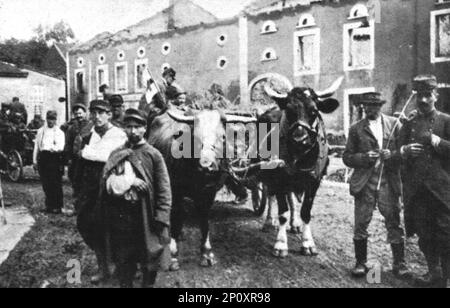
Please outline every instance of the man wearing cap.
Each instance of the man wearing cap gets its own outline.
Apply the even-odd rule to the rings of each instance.
[[[65,158],[69,166],[69,170],[68,174],[72,184],[73,191],[73,195],[76,201],[78,194],[81,181],[77,166],[78,166],[80,159],[78,155],[78,149],[75,145],[75,141],[80,134],[81,134],[82,130],[89,126],[90,124],[86,117],[86,106],[80,103],[73,105],[72,110],[73,118],[66,132]],[[77,211],[76,207],[74,211]]]
[[[158,83],[159,92],[157,94],[156,91],[155,82],[152,78],[148,80],[147,89],[146,93],[141,98],[138,109],[142,111],[146,114],[147,118],[148,128],[149,128],[154,118],[167,109],[170,100],[176,99],[176,94],[178,91],[179,86],[175,85],[176,75],[176,71],[172,68],[166,68],[162,75],[162,81]]]
[[[124,116],[124,110],[123,106],[124,104],[123,97],[120,95],[112,95],[109,99],[110,105],[111,103],[112,113],[112,118],[111,123],[117,127],[122,128],[123,130],[124,126],[123,118]]]
[[[105,254],[104,239],[104,233],[101,226],[95,220],[95,206],[98,198],[100,182],[104,166],[110,155],[113,151],[123,145],[127,139],[125,133],[120,129],[111,124],[111,120],[112,114],[110,105],[108,101],[100,100],[95,100],[90,103],[90,108],[91,118],[94,124],[94,128],[89,132],[81,136],[80,155],[80,159],[77,169],[79,169],[81,182],[79,193],[76,203],[76,208],[78,209],[77,226],[80,233],[87,245],[96,253],[99,270],[99,275],[92,277],[92,283],[98,283],[105,279],[109,278],[109,271]]]
[[[376,206],[385,218],[385,223],[388,235],[388,241],[391,245],[393,256],[393,271],[396,276],[403,277],[410,273],[405,263],[404,240],[404,231],[401,225],[400,214],[401,210],[399,199],[401,193],[400,166],[401,158],[396,146],[396,141],[399,131],[399,127],[395,128],[397,119],[382,114],[381,109],[385,101],[381,99],[381,93],[366,93],[361,96],[361,103],[364,107],[366,117],[351,127],[345,152],[343,158],[345,165],[355,169],[350,182],[350,194],[355,197],[355,214],[354,241],[356,260],[356,265],[352,272],[354,277],[364,277],[368,271],[367,262],[368,228]],[[381,187],[379,192],[378,188],[381,173]]]
[[[56,126],[57,116],[56,111],[48,111],[46,118],[46,125],[39,129],[36,136],[33,157],[33,163],[38,169],[45,195],[45,213],[60,214],[63,207],[62,174],[62,168],[63,164],[62,157],[65,141],[64,133]]]
[[[421,75],[414,78],[413,89],[417,92],[416,101],[417,109],[405,123],[400,133],[399,146],[404,162],[403,178],[406,232],[408,236],[418,235],[420,248],[426,258],[429,272],[423,277],[418,278],[416,282],[421,286],[449,286],[450,258],[450,126],[450,116],[436,110],[435,105],[439,97],[437,89],[438,84],[435,76],[427,75]],[[442,276],[439,268],[439,262],[442,267]]]
[[[100,199],[101,213],[100,221],[106,221],[109,239],[111,256],[116,265],[120,286],[126,288],[132,288],[138,262],[141,266],[143,287],[152,287],[155,283],[157,272],[164,256],[169,256],[169,254],[162,254],[170,241],[169,232],[171,205],[171,189],[169,176],[165,162],[160,152],[148,144],[144,138],[147,125],[146,117],[140,110],[128,109],[124,115],[125,129],[128,139],[127,143],[112,153],[105,166],[101,187]]]
[[[22,123],[26,125],[27,124],[28,116],[27,111],[25,105],[21,103],[19,98],[18,97],[14,97],[12,103],[10,107],[10,121],[17,124]]]
[[[27,129],[33,130],[37,130],[44,126],[45,122],[40,114],[35,114],[33,120],[28,124]]]

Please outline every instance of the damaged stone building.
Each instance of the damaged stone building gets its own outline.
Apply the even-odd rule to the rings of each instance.
[[[172,0],[168,8],[153,16],[115,34],[103,33],[91,40],[72,49],[69,55],[68,75],[71,103],[88,101],[99,96],[98,89],[101,84],[108,83],[116,93],[122,94],[129,107],[135,105],[146,88],[141,79],[143,71],[147,66],[154,75],[159,75],[165,67],[173,67],[178,72],[177,80],[190,95],[203,95],[214,83],[221,86],[229,100],[239,102],[243,107],[265,99],[261,86],[270,78],[280,79],[294,86],[307,86],[317,89],[325,88],[342,75],[345,79],[337,95],[342,107],[333,114],[325,117],[329,131],[336,134],[345,134],[358,115],[353,103],[361,92],[376,90],[382,92],[389,103],[385,105],[385,112],[391,114],[401,109],[410,94],[410,84],[413,77],[420,73],[436,74],[440,82],[441,101],[450,101],[450,0],[298,0],[258,0],[245,7],[236,17],[220,19],[189,0]],[[450,113],[450,105],[442,104],[439,108]]]

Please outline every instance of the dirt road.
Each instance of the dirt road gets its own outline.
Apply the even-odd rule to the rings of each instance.
[[[313,231],[320,253],[317,257],[304,257],[300,255],[300,241],[294,236],[290,236],[290,255],[282,260],[272,257],[272,249],[275,239],[275,234],[261,233],[263,219],[254,216],[249,204],[237,207],[230,204],[217,202],[212,212],[211,225],[212,233],[211,240],[219,263],[213,268],[201,268],[198,263],[199,259],[199,232],[191,216],[185,232],[186,241],[181,244],[181,271],[172,273],[161,273],[156,287],[196,287],[203,288],[226,287],[252,288],[267,287],[281,288],[316,287],[407,287],[407,283],[396,280],[390,272],[390,250],[385,241],[386,234],[381,216],[376,214],[371,228],[370,259],[373,263],[378,263],[383,267],[380,284],[369,284],[365,281],[356,281],[350,277],[349,270],[353,265],[352,229],[353,213],[353,205],[346,186],[332,183],[325,183],[320,190],[313,211]],[[94,272],[95,266],[93,256],[83,243],[76,230],[74,218],[47,216],[40,215],[37,209],[43,205],[43,194],[38,181],[28,181],[21,184],[4,183],[4,190],[7,198],[13,203],[27,206],[37,222],[32,230],[25,236],[0,269],[0,287],[90,287],[89,278]],[[82,285],[72,285],[66,281],[67,263],[71,259],[80,260],[82,268]],[[408,244],[408,259],[413,269],[418,272],[424,272],[424,263],[417,249],[416,240],[411,240]],[[66,204],[71,204],[70,189],[67,185],[65,191]]]

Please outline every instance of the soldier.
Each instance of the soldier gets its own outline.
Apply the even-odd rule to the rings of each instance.
[[[79,166],[81,174],[80,178],[81,180],[79,194],[76,207],[78,209],[77,224],[78,229],[82,237],[88,246],[93,249],[96,255],[100,273],[91,279],[91,283],[98,283],[109,278],[109,270],[105,253],[103,225],[98,225],[95,221],[95,207],[98,199],[100,182],[104,166],[110,155],[113,151],[123,145],[127,139],[125,133],[120,129],[111,124],[111,108],[108,101],[100,100],[95,100],[90,103],[90,111],[94,124],[94,128],[87,134],[81,135],[80,156]]]
[[[40,114],[35,114],[35,115],[32,121],[28,124],[27,129],[33,130],[37,130],[44,126],[45,122]]]
[[[69,179],[71,180],[73,191],[73,195],[75,200],[77,199],[81,183],[80,174],[78,166],[80,160],[78,147],[75,146],[76,140],[81,134],[83,130],[87,128],[90,124],[86,117],[86,106],[83,104],[75,104],[72,108],[73,118],[69,127],[66,132],[65,157],[67,162],[69,166],[68,173]],[[75,212],[79,209],[75,208]],[[74,204],[77,204],[76,200]]]
[[[104,100],[108,101],[109,99],[113,94],[110,90],[110,87],[106,84],[104,84],[99,87],[99,92],[102,93],[103,97],[103,101]]]
[[[14,97],[10,109],[10,121],[18,125],[20,123],[27,125],[28,115],[24,104],[21,103],[18,97]]]
[[[109,99],[110,105],[111,103],[112,113],[112,118],[111,123],[116,126],[123,129],[124,127],[123,116],[124,118],[124,106],[123,108],[124,103],[123,99],[121,95],[112,95]]]
[[[417,93],[416,105],[417,109],[403,126],[400,136],[399,144],[404,162],[403,179],[405,210],[405,221],[408,236],[419,235],[419,247],[425,256],[428,266],[428,272],[425,276],[415,279],[419,286],[449,286],[450,258],[450,126],[450,116],[436,110],[435,105],[439,96],[437,90],[438,84],[435,76],[427,75],[422,75],[415,78],[413,82],[413,88]],[[443,273],[443,280],[439,268],[441,262]]]
[[[116,266],[121,287],[128,288],[133,287],[133,281],[136,271],[136,265],[140,263],[143,276],[142,287],[153,287],[162,260],[164,249],[170,242],[169,233],[171,202],[171,189],[169,176],[164,159],[160,153],[146,142],[144,138],[147,124],[145,116],[139,110],[130,109],[125,112],[125,131],[128,137],[128,142],[123,146],[112,153],[105,167],[100,196],[100,203],[104,209],[100,211],[104,216],[99,220],[108,222],[107,228],[110,236],[111,255]]]
[[[393,273],[399,277],[405,277],[409,272],[405,262],[404,241],[404,231],[401,226],[399,198],[401,194],[400,166],[401,158],[396,147],[396,138],[399,132],[399,127],[393,132],[397,119],[382,114],[381,109],[385,101],[381,99],[381,93],[366,93],[361,96],[361,102],[364,106],[367,117],[351,127],[345,152],[343,158],[345,164],[355,170],[350,181],[350,192],[355,198],[355,215],[354,238],[356,265],[352,272],[354,277],[364,277],[368,271],[367,262],[368,229],[374,211],[377,207],[385,219],[386,228],[388,233],[388,241],[391,245],[393,256]],[[381,187],[378,193],[378,187],[380,178],[381,169],[385,170],[381,175]],[[393,138],[389,141],[391,134]]]

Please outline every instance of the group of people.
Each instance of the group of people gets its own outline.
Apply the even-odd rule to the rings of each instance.
[[[391,245],[393,257],[393,273],[399,277],[413,277],[418,287],[450,287],[450,116],[437,110],[435,105],[439,98],[437,77],[429,75],[420,75],[415,78],[413,84],[416,109],[407,117],[394,118],[381,113],[381,108],[386,102],[379,93],[366,93],[361,96],[360,102],[365,112],[365,118],[351,127],[343,159],[346,166],[355,169],[350,181],[350,191],[355,199],[354,243],[356,264],[352,272],[355,277],[365,277],[369,270],[367,263],[368,239],[368,229],[374,211],[377,207],[384,218],[388,236],[388,241]],[[403,198],[406,236],[419,235],[419,246],[427,261],[428,273],[420,277],[411,274],[405,260],[405,232],[401,223],[401,200]]]

